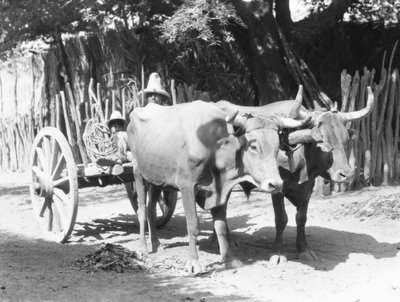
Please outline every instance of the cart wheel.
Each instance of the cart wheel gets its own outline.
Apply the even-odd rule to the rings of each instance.
[[[177,200],[177,191],[163,190],[159,199],[158,204],[157,210],[156,227],[159,228],[163,226],[168,223],[172,216],[174,212],[176,206]],[[135,212],[137,214],[138,206],[137,195],[134,182],[124,183],[127,191],[128,197]]]
[[[33,143],[30,160],[32,184],[30,186],[31,197],[35,215],[39,221],[40,227],[48,239],[61,243],[66,242],[72,232],[76,219],[78,203],[78,192],[77,169],[71,148],[63,133],[54,127],[44,127],[37,135]]]

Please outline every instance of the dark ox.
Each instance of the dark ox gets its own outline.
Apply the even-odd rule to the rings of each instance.
[[[186,268],[193,273],[201,272],[196,245],[197,236],[199,232],[196,202],[204,209],[210,209],[213,217],[214,227],[218,240],[222,259],[228,267],[240,265],[240,261],[235,258],[230,250],[227,238],[226,213],[226,205],[231,189],[237,184],[244,181],[250,181],[266,192],[275,193],[281,191],[282,183],[278,169],[277,160],[279,140],[278,129],[299,127],[306,122],[292,119],[274,117],[262,118],[236,115],[228,116],[213,104],[200,101],[190,103],[180,104],[173,106],[162,106],[150,104],[145,107],[136,109],[130,114],[130,122],[127,129],[129,143],[134,159],[134,174],[139,205],[138,214],[140,225],[140,247],[143,252],[148,252],[144,231],[147,217],[149,224],[149,236],[152,253],[156,250],[159,244],[155,231],[155,204],[162,188],[168,187],[180,190],[186,217],[189,240],[189,254]],[[228,134],[227,121],[240,129],[237,135]],[[146,209],[146,200],[147,190],[149,194],[149,201]]]
[[[288,220],[284,204],[284,196],[297,208],[296,218],[297,230],[296,246],[299,258],[317,259],[316,255],[308,246],[305,235],[305,226],[307,219],[307,211],[310,197],[312,193],[316,177],[321,176],[334,182],[349,183],[353,177],[353,171],[349,165],[346,153],[346,147],[350,140],[349,132],[345,125],[349,122],[364,118],[372,111],[374,100],[372,90],[368,86],[368,99],[367,106],[363,109],[355,112],[343,113],[336,110],[310,112],[302,106],[297,112],[292,110],[293,101],[282,101],[259,107],[237,106],[225,101],[218,102],[217,106],[225,111],[238,110],[242,113],[250,113],[265,116],[276,114],[284,116],[303,118],[311,116],[308,127],[318,129],[321,134],[322,141],[311,141],[301,146],[292,153],[292,160],[285,152],[280,151],[278,157],[279,171],[284,183],[282,192],[273,193],[272,198],[275,215],[276,234],[275,249],[270,261],[276,264],[282,261],[287,261],[283,249],[282,236]],[[302,87],[300,87],[296,101],[302,98]],[[244,189],[249,193],[251,187],[244,185]]]

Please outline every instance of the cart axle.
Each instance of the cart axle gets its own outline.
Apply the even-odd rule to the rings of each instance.
[[[41,197],[52,197],[54,192],[53,180],[50,174],[45,172],[41,170],[36,166],[33,166],[32,169],[36,176],[37,180],[38,181],[34,183],[34,188],[37,195]]]

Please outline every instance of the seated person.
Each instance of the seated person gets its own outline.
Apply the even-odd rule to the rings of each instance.
[[[106,157],[102,157],[96,160],[96,164],[103,166],[114,166],[110,174],[115,174],[120,175],[123,171],[121,164],[124,162],[129,161],[128,156],[128,144],[126,128],[127,122],[122,116],[119,111],[114,111],[111,115],[109,120],[107,121],[107,125],[110,131],[111,135],[111,139],[114,143],[117,149],[116,153],[110,155]]]
[[[122,163],[128,161],[132,160],[130,155],[126,129],[127,121],[124,119],[119,111],[114,111],[107,123],[111,133],[113,140],[117,147],[117,153],[97,159],[96,163],[101,166],[112,166],[111,174],[116,175],[120,175],[123,171]],[[152,73],[149,78],[148,84],[146,88],[138,93],[138,97],[141,98],[144,92],[145,104],[152,103],[163,105],[171,105],[171,98],[169,93],[164,88],[161,82],[161,79],[158,73]]]

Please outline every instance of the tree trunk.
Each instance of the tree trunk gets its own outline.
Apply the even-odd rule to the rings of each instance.
[[[294,95],[295,91],[295,84],[287,70],[284,62],[275,19],[273,13],[273,0],[265,1],[256,0],[249,2],[245,2],[241,0],[233,0],[232,2],[235,7],[238,14],[246,25],[248,34],[239,37],[241,45],[249,49],[243,49],[243,53],[248,56],[252,72],[255,76],[258,105],[265,104],[288,98]],[[242,40],[247,38],[247,42]]]
[[[293,26],[293,21],[292,21],[290,9],[289,0],[278,0],[280,1],[275,1],[276,20],[280,26],[286,37],[289,41],[291,38],[291,33]]]

